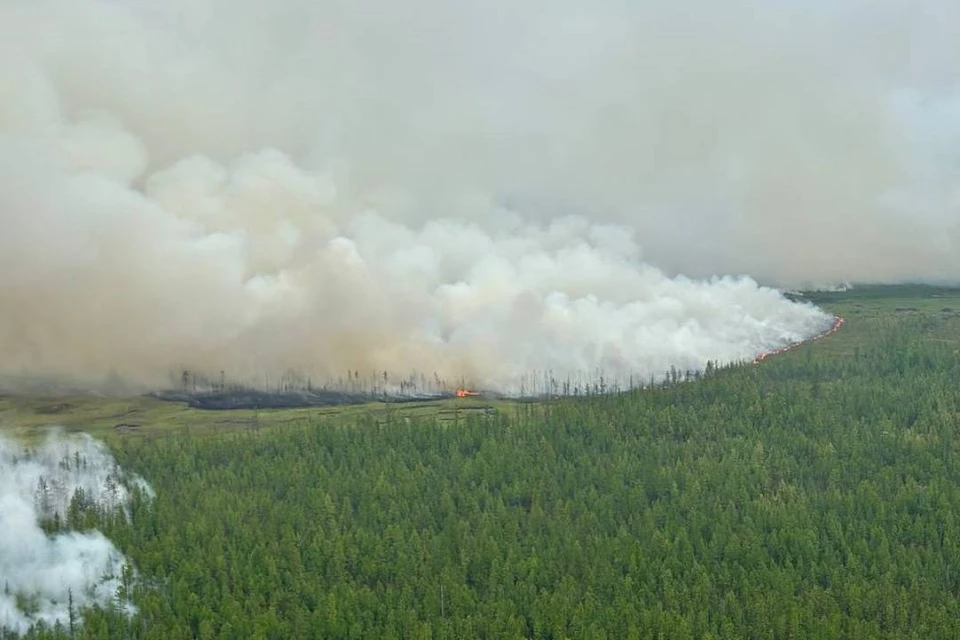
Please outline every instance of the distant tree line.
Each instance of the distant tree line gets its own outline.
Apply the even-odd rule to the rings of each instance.
[[[374,399],[386,396],[437,395],[450,392],[458,388],[474,388],[474,383],[464,378],[450,379],[435,372],[431,374],[412,372],[400,377],[385,370],[363,373],[358,370],[348,370],[343,375],[327,377],[318,383],[310,376],[291,370],[278,377],[263,376],[262,382],[230,380],[224,370],[215,376],[188,369],[183,369],[171,376],[171,388],[186,394],[219,394],[240,393],[253,390],[269,393],[317,393],[330,391],[362,395]],[[721,365],[708,360],[705,370],[682,370],[672,367],[660,376],[643,376],[636,374],[612,378],[601,369],[571,374],[558,374],[551,370],[533,371],[520,375],[512,392],[505,394],[512,397],[544,399],[601,395],[691,381],[725,369],[741,367],[742,363],[734,362]]]

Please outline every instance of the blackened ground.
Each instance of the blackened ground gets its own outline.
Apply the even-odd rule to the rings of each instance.
[[[200,392],[180,391],[164,391],[151,393],[150,396],[162,400],[185,403],[194,408],[212,410],[251,409],[271,409],[362,404],[374,401],[397,403],[439,400],[454,397],[453,393],[420,394],[414,395],[390,395],[324,390],[273,392],[251,389],[231,389],[224,391],[204,391]]]

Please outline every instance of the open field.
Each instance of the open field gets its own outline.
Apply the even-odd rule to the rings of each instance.
[[[207,434],[235,430],[282,428],[287,426],[368,416],[384,421],[433,417],[443,422],[455,422],[474,414],[485,415],[495,410],[513,407],[516,403],[501,400],[490,401],[479,398],[454,398],[435,401],[399,403],[372,402],[367,404],[283,409],[209,411],[189,407],[182,403],[164,401],[149,397],[115,398],[90,396],[48,397],[9,395],[0,397],[0,426],[22,437],[45,427],[58,426],[68,431],[83,431],[108,440],[117,437],[138,437],[180,433]]]
[[[825,355],[850,356],[859,348],[864,348],[875,342],[879,332],[897,322],[905,320],[915,321],[919,331],[934,332],[937,338],[952,343],[960,343],[960,288],[922,285],[864,285],[844,292],[808,292],[801,297],[832,313],[845,317],[847,321],[841,332],[829,340],[805,347],[817,350]],[[793,358],[798,354],[788,354]]]

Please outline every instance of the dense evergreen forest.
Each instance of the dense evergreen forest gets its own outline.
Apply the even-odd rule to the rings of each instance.
[[[321,416],[298,425],[207,434],[177,432],[161,437],[117,436],[109,441],[123,467],[145,476],[157,492],[154,501],[136,495],[130,521],[86,511],[71,514],[72,524],[100,527],[133,561],[141,578],[129,587],[140,613],[129,619],[108,610],[86,610],[78,638],[544,638],[954,638],[960,635],[960,477],[960,355],[953,341],[957,318],[951,309],[891,309],[887,313],[848,315],[848,337],[840,336],[763,363],[717,370],[699,380],[616,395],[513,406],[488,416],[472,414],[454,422],[395,419],[381,412],[347,419]],[[68,628],[33,630],[32,638],[70,637]]]

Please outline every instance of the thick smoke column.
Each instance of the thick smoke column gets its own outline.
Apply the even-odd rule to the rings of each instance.
[[[830,322],[813,308],[793,304],[748,278],[713,277],[733,272],[782,286],[959,276],[955,143],[960,129],[954,81],[956,7],[936,1],[914,15],[897,2],[877,3],[865,20],[853,2],[798,8],[795,2],[749,3],[584,3],[364,2],[39,0],[0,8],[0,373],[123,379],[155,384],[180,367],[249,380],[293,370],[320,378],[349,370],[433,373],[509,390],[530,370],[643,376],[752,356],[815,333]],[[889,53],[910,45],[910,62]]]
[[[107,606],[115,599],[126,560],[113,544],[98,531],[66,532],[49,535],[41,528],[41,522],[57,517],[65,521],[70,503],[80,491],[84,501],[106,511],[125,508],[130,498],[127,482],[135,483],[149,494],[150,488],[139,478],[125,478],[104,445],[86,435],[69,437],[53,432],[39,447],[24,447],[0,437],[0,548],[0,581],[4,584],[0,597],[0,628],[23,633],[40,620],[52,625],[59,622],[66,626],[70,618],[69,601],[72,596],[75,616],[80,608],[96,604]],[[18,607],[18,597],[31,605],[27,612]]]

